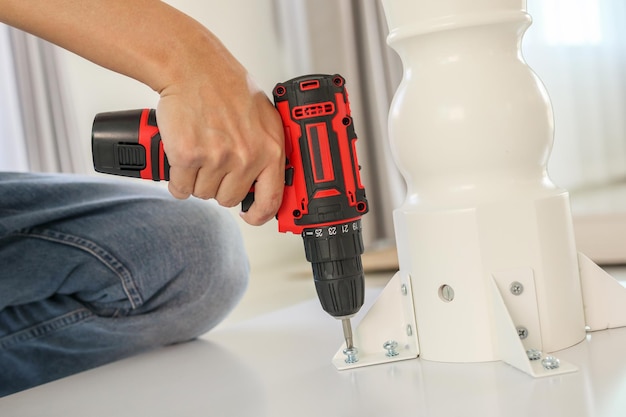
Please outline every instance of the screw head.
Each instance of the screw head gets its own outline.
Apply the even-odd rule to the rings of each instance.
[[[275,90],[275,94],[279,96],[285,95],[286,91],[285,87],[281,86],[278,86]]]
[[[396,351],[397,346],[398,348],[398,344],[397,342],[393,340],[389,340],[384,343],[383,346],[384,349],[387,350],[386,356],[390,357],[394,357],[400,354]]]
[[[515,329],[517,329],[518,335],[522,340],[527,338],[528,336],[528,329],[522,326],[519,326]]]
[[[514,295],[520,295],[522,294],[524,290],[524,286],[520,282],[514,281],[516,282],[511,283],[510,288],[510,292]]]
[[[350,364],[352,364],[358,362],[358,350],[355,346],[351,348],[347,348],[343,350],[344,355],[346,355],[345,363]]]
[[[401,286],[401,290],[402,294],[406,296],[408,294],[408,290],[406,284],[402,284]]]
[[[546,356],[541,362],[544,369],[549,370],[558,369],[560,366],[560,361],[558,358],[551,356]]]
[[[537,349],[533,349],[531,348],[526,351],[529,360],[533,361],[541,359],[542,355],[542,352]]]

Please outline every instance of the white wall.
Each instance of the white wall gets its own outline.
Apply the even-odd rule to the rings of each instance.
[[[198,20],[213,31],[240,61],[247,67],[258,83],[269,95],[274,85],[285,77],[282,48],[278,38],[278,24],[274,19],[273,0],[202,0],[169,0],[170,4]],[[97,112],[156,106],[158,95],[140,83],[97,66],[64,50],[60,55],[62,65],[66,75],[67,92],[74,104],[74,117],[77,122],[84,158],[91,162],[90,137],[93,118]],[[252,227],[239,220],[242,226],[252,265],[257,268],[273,265],[278,261],[299,261],[305,257],[300,236],[278,234],[276,222],[272,221],[261,227]],[[238,219],[237,210],[233,209],[233,215]]]

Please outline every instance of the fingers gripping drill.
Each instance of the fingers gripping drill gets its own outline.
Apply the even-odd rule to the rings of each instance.
[[[324,310],[342,322],[347,348],[353,348],[352,332],[350,320],[360,309],[364,301],[364,281],[361,256],[364,250],[360,217],[369,210],[365,191],[360,179],[360,171],[356,151],[356,138],[344,79],[339,75],[307,75],[277,84],[273,91],[274,103],[281,116],[285,132],[286,167],[283,200],[277,215],[279,232],[299,233],[303,237],[306,257],[311,264],[318,297]],[[97,114],[95,118],[92,133],[93,162],[97,172],[156,180],[169,180],[169,164],[163,149],[154,110],[144,109]],[[254,188],[242,203],[242,210],[247,211],[254,199]]]

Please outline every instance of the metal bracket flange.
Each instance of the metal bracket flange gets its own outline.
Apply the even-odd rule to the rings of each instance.
[[[553,376],[577,371],[578,367],[559,359],[559,368],[548,369],[543,366],[542,361],[545,357],[530,361],[527,350],[519,336],[518,330],[505,303],[504,298],[501,292],[498,288],[495,278],[492,278],[492,301],[493,313],[498,355],[501,360],[518,369],[534,377],[538,377]]]
[[[589,330],[594,331],[626,326],[626,289],[613,277],[596,264],[586,256],[579,252],[578,256],[585,320]]]
[[[416,358],[419,354],[419,348],[410,277],[398,271],[389,282],[378,298],[357,326],[354,335],[355,345],[358,349],[358,361],[353,363],[346,362],[345,344],[337,351],[332,361],[337,369],[342,370]],[[555,369],[547,369],[541,364],[545,356],[537,360],[529,360],[527,349],[519,336],[518,330],[503,296],[504,289],[499,289],[496,278],[491,278],[491,295],[497,347],[499,358],[506,363],[534,377],[554,376],[577,371],[577,367],[560,359],[559,367]],[[499,273],[502,282],[509,282],[512,278],[525,285],[530,297],[534,297],[534,283],[531,270],[518,270],[513,275]],[[397,341],[396,355],[390,356],[383,346],[389,340]],[[509,304],[518,300],[513,297]]]
[[[397,272],[389,282],[370,309],[356,327],[354,333],[354,343],[358,351],[358,361],[353,363],[346,362],[346,355],[344,354],[345,344],[341,347],[332,360],[337,369],[341,370],[415,358],[419,355],[419,350],[410,276]],[[396,342],[397,346],[391,354],[383,345],[391,341]]]

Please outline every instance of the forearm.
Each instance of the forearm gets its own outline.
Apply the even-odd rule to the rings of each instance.
[[[100,65],[143,82],[158,92],[183,78],[188,78],[191,72],[215,63],[211,53],[222,58],[232,59],[218,40],[207,29],[185,14],[158,0],[0,0],[0,20],[8,24],[50,41]]]
[[[0,20],[57,44],[100,65],[133,78],[149,86],[161,95],[157,109],[157,118],[165,151],[171,166],[169,187],[174,197],[185,198],[191,195],[204,199],[215,198],[220,204],[231,207],[238,204],[247,194],[251,184],[255,183],[255,202],[243,218],[251,224],[261,224],[272,218],[280,206],[284,185],[284,139],[280,117],[265,94],[254,82],[243,67],[210,31],[188,16],[158,0],[0,0]]]

